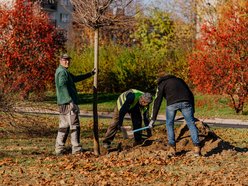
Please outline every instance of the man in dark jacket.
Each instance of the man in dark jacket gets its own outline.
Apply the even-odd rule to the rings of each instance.
[[[95,73],[95,69],[88,73],[81,75],[75,76],[68,71],[68,66],[69,68],[71,58],[67,54],[63,54],[60,59],[60,66],[56,69],[55,78],[56,89],[57,99],[57,103],[59,107],[60,116],[60,120],[59,127],[55,147],[55,151],[56,155],[60,155],[64,153],[65,143],[70,130],[71,135],[72,153],[73,154],[77,153],[82,151],[82,148],[80,144],[80,124],[79,119],[78,94],[76,89],[75,82],[81,81],[94,75]]]
[[[195,147],[193,152],[196,156],[200,156],[200,144],[198,134],[198,130],[195,125],[194,110],[194,98],[193,94],[184,80],[172,75],[166,75],[159,78],[158,81],[158,85],[156,94],[153,106],[151,120],[149,126],[152,128],[155,121],[157,117],[163,98],[165,98],[167,102],[166,113],[166,126],[167,130],[168,142],[170,148],[169,153],[170,156],[175,156],[176,152],[176,146],[174,130],[174,121],[177,111],[181,112],[185,119],[191,135],[191,138]]]
[[[112,123],[108,128],[103,141],[103,146],[108,149],[110,146],[118,130],[122,125],[126,113],[129,113],[131,117],[133,125],[133,129],[137,129],[142,127],[142,118],[141,111],[143,114],[143,119],[146,126],[148,126],[149,122],[149,118],[148,120],[149,115],[148,110],[149,112],[149,105],[152,101],[152,95],[149,93],[145,93],[141,91],[133,89],[130,89],[119,96],[117,100],[117,104],[114,110],[113,118],[113,122]],[[134,146],[138,144],[142,143],[142,136],[141,132],[135,132],[134,135],[135,143],[134,141]],[[150,137],[151,133],[150,128],[147,132]]]

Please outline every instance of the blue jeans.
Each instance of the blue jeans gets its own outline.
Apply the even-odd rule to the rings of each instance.
[[[166,126],[167,130],[168,142],[170,146],[175,146],[176,142],[175,142],[174,123],[174,121],[177,111],[180,111],[186,121],[188,127],[190,131],[192,141],[195,146],[199,146],[199,143],[198,130],[195,125],[194,113],[193,106],[188,102],[180,102],[167,106],[166,109]]]

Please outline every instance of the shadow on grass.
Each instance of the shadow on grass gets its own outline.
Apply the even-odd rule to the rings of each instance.
[[[102,103],[107,102],[116,101],[119,95],[120,94],[103,93],[98,93],[98,103]],[[92,103],[93,103],[93,94],[88,94],[80,93],[78,94],[79,100],[79,105],[87,104]],[[56,104],[56,98],[57,100],[56,96],[47,96],[45,100],[43,101],[49,102],[53,104]]]
[[[239,152],[248,152],[248,148],[235,147],[235,146],[226,141],[225,141],[217,136],[215,136],[214,140],[217,141],[217,140],[219,141],[216,147],[214,148],[213,148],[204,155],[206,157],[213,156],[211,155],[222,153],[223,151],[227,151],[229,150]],[[213,140],[212,138],[211,140]]]
[[[47,138],[54,137],[56,135],[57,131],[57,129],[52,128],[52,129],[40,127],[35,127],[31,128],[25,127],[20,128],[22,129],[18,129],[18,131],[14,129],[6,129],[5,131],[1,131],[0,136],[2,138],[20,138],[36,138],[49,137]]]
[[[15,137],[22,138],[44,138],[49,138],[56,137],[58,129],[56,128],[41,128],[35,127],[37,128],[32,127],[34,128],[22,128],[20,131],[20,129],[17,131],[9,130],[5,132],[1,132],[0,135],[1,138],[12,138],[10,137],[17,138]],[[93,140],[93,129],[84,130],[83,131],[81,126],[81,128],[81,133],[80,131],[81,138],[92,138]],[[99,129],[99,133],[100,137],[104,135],[106,131],[106,129]],[[70,137],[70,133],[69,131],[69,135]]]
[[[239,152],[248,152],[248,148],[244,148],[236,147],[228,142],[223,140],[223,139],[216,135],[214,132],[210,131],[206,137],[201,141],[201,145],[203,148],[203,150],[205,146],[207,148],[206,152],[204,156],[207,157],[209,157],[215,154],[218,154],[224,152],[222,151],[227,151],[229,150]]]

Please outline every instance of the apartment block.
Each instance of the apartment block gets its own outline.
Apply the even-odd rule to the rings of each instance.
[[[66,31],[70,28],[72,21],[72,15],[73,7],[69,0],[33,0],[39,2],[43,10],[48,13],[49,18],[52,24],[54,24],[56,27]],[[5,6],[7,8],[11,8],[15,2],[15,0],[0,0],[0,4]]]
[[[68,31],[69,27],[71,26],[72,20],[72,15],[73,7],[69,0],[42,0],[41,2],[41,6],[43,10],[47,12],[50,20],[55,26],[61,29]]]

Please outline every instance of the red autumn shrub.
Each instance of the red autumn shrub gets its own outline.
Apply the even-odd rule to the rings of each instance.
[[[236,112],[237,113],[242,112],[248,95],[248,21],[248,2],[243,0],[243,3],[233,1],[229,1],[224,8],[217,23],[217,24],[206,23],[201,30],[201,37],[197,41],[194,53],[190,56],[189,61],[191,76],[194,84],[199,91],[206,93],[229,95],[232,101],[232,105]]]
[[[1,62],[0,66],[1,68],[0,93],[4,94],[9,93],[14,93],[24,98],[28,97],[29,93],[33,92],[41,95],[51,83],[53,83],[54,72],[56,68],[58,52],[64,48],[65,38],[49,21],[47,14],[41,11],[39,5],[26,0],[16,0],[16,1],[12,8],[8,9],[0,6],[0,52]]]

